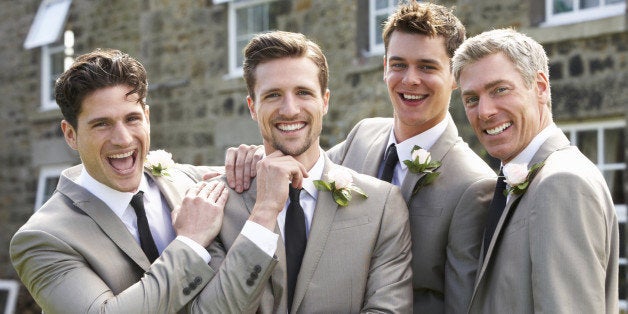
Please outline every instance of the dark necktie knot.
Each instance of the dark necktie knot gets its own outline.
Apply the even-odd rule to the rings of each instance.
[[[385,158],[383,171],[380,179],[384,181],[391,182],[394,175],[394,171],[397,163],[399,160],[395,144],[393,143],[388,147]]]
[[[137,217],[137,227],[140,240],[140,245],[142,249],[151,263],[153,263],[159,256],[157,248],[151,233],[147,218],[143,200],[143,193],[144,192],[140,191],[132,197],[130,204],[134,209]]]
[[[300,203],[300,195],[301,189],[294,188],[290,183],[289,188],[289,196],[290,202],[295,202]]]

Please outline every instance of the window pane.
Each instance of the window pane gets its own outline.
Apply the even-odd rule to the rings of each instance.
[[[54,177],[47,177],[45,180],[44,193],[44,197],[42,201],[42,203],[46,201],[51,197],[55,190],[58,182],[59,178],[58,176]]]
[[[553,13],[555,14],[574,11],[573,10],[573,0],[554,0],[553,5]]]
[[[609,170],[603,172],[606,181],[610,191],[612,197],[615,204],[621,204],[625,203],[623,183],[624,183],[623,178],[623,170]]]
[[[247,8],[242,8],[244,9],[240,9],[236,10],[236,33],[238,37],[248,33],[248,13]]]
[[[382,34],[383,32],[383,25],[387,18],[387,15],[378,15],[376,18],[376,35],[375,33],[376,44],[382,44],[383,42]]]
[[[378,11],[380,9],[387,8],[389,5],[388,0],[376,0],[375,7]]]
[[[599,5],[599,0],[580,0],[580,8],[582,9],[598,7],[600,4]]]
[[[605,157],[604,159],[604,163],[625,163],[625,150],[623,145],[624,137],[624,128],[618,128],[616,129],[608,129],[604,130],[604,153]]]
[[[577,133],[577,144],[578,148],[582,151],[585,156],[589,158],[592,162],[596,164],[598,163],[597,152],[597,130],[591,130],[589,131],[581,131]]]
[[[50,55],[50,64],[51,68],[49,81],[50,91],[50,99],[55,99],[54,92],[54,88],[55,80],[63,73],[64,69],[64,58],[65,56],[63,51],[59,51]]]
[[[614,4],[621,3],[625,2],[625,0],[607,0],[606,3],[609,4]]]

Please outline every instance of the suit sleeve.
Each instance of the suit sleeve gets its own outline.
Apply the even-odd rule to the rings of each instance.
[[[407,206],[398,188],[392,186],[386,201],[378,239],[372,257],[365,294],[364,306],[360,312],[364,313],[412,313],[412,272],[410,266],[412,255]]]
[[[455,208],[449,229],[449,239],[446,251],[445,279],[444,296],[446,313],[462,313],[466,312],[473,291],[481,245],[488,207],[492,196],[496,180],[490,177],[477,181],[468,187],[461,197]]]
[[[612,203],[599,182],[593,183],[588,179],[576,174],[563,172],[544,178],[534,190],[530,189],[524,196],[533,199],[535,204],[530,214],[529,221],[530,226],[528,235],[530,243],[532,271],[531,276],[533,290],[532,295],[536,312],[550,313],[569,312],[592,313],[609,312],[606,296],[609,292],[606,286],[607,273],[615,271],[609,261],[616,260],[616,252],[612,248],[617,246],[613,243],[617,241],[616,222]]]
[[[210,252],[212,256],[212,266],[216,263],[220,264],[215,277],[190,304],[190,313],[246,313],[255,312],[259,304],[264,287],[278,261],[269,256],[248,238],[240,234],[227,254],[221,244],[217,242],[211,245]]]
[[[16,270],[33,297],[45,313],[166,313],[176,312],[184,307],[213,276],[214,272],[191,248],[179,241],[172,242],[139,281],[116,295],[112,292],[107,283],[95,272],[84,258],[68,244],[50,234],[40,231],[25,230],[17,232],[11,243],[11,257]],[[120,276],[130,276],[121,272]]]

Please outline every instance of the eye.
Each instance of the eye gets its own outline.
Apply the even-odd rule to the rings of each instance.
[[[312,92],[308,90],[301,90],[297,91],[298,96],[299,95],[306,96],[312,95]]]
[[[432,71],[438,69],[434,66],[430,65],[423,65],[419,67],[420,70],[427,71]]]
[[[508,88],[507,87],[499,86],[501,87],[496,87],[494,91],[494,94],[502,94],[508,91]]]
[[[467,107],[472,107],[476,105],[479,101],[479,97],[477,96],[468,96],[470,97],[465,97],[463,101],[466,108]]]
[[[389,67],[394,70],[399,70],[404,69],[408,66],[406,64],[400,63],[392,63],[394,64],[390,64]]]
[[[281,95],[277,92],[271,92],[269,93],[265,95],[264,94],[264,99],[275,98],[280,96]]]

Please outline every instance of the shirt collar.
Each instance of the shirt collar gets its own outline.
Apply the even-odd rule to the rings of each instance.
[[[317,199],[318,191],[314,185],[313,180],[320,180],[322,177],[324,168],[325,160],[324,156],[325,152],[321,149],[320,152],[319,157],[317,161],[313,167],[308,171],[308,177],[303,179],[302,186],[305,191],[311,196],[315,199]]]
[[[76,179],[76,183],[83,187],[106,204],[117,216],[122,217],[123,213],[128,207],[132,197],[136,193],[126,192],[120,192],[105,185],[96,180],[83,168],[80,174]],[[142,176],[138,190],[144,191],[148,191],[148,182],[145,175]]]
[[[411,152],[415,145],[419,146],[425,150],[429,151],[440,136],[445,132],[450,115],[448,112],[447,116],[435,126],[400,143],[397,144],[394,133],[394,124],[393,127],[393,131],[390,132],[388,143],[386,147],[389,147],[391,143],[396,145],[397,153],[400,161],[407,160],[411,160]],[[406,169],[407,167],[404,162],[400,162],[402,169]]]
[[[557,127],[554,123],[551,123],[534,137],[525,149],[522,150],[517,156],[512,159],[509,163],[518,164],[522,164],[528,166],[534,156],[538,151],[543,143],[548,139]]]

